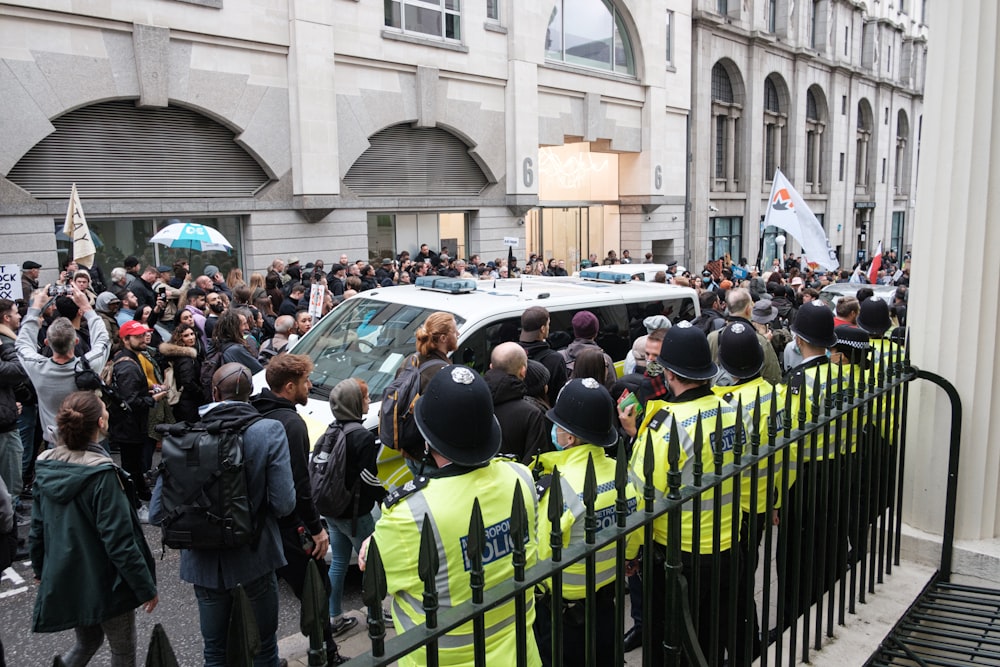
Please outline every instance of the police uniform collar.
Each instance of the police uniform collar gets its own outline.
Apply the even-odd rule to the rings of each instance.
[[[478,469],[488,466],[491,461],[487,461],[481,464],[470,466],[453,462],[441,468],[429,468],[423,471],[423,476],[433,479],[444,478],[459,476]]]
[[[824,355],[819,355],[809,359],[790,369],[786,372],[782,379],[782,383],[787,385],[792,378],[798,373],[802,372],[808,369],[829,363],[829,358]]]
[[[680,403],[693,401],[708,396],[715,396],[711,389],[710,385],[706,384],[700,386],[694,387],[683,392],[669,401],[671,403]]]

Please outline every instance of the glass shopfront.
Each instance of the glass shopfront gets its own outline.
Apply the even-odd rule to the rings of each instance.
[[[250,273],[242,264],[242,249],[241,218],[237,216],[222,216],[220,217],[123,219],[88,219],[88,225],[96,245],[96,264],[101,267],[106,278],[110,280],[111,268],[123,266],[123,258],[133,255],[139,259],[142,265],[171,265],[179,259],[188,259],[192,271],[198,276],[207,264],[217,265],[225,276],[232,267],[243,267],[246,280]],[[233,245],[232,252],[200,252],[187,249],[176,249],[157,244],[150,244],[148,240],[164,227],[177,222],[186,223],[192,222],[215,228]],[[69,240],[62,232],[64,221],[55,222],[55,228],[60,266],[68,258],[70,250]]]

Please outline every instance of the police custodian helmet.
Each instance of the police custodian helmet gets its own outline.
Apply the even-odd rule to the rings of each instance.
[[[719,362],[723,369],[735,378],[746,379],[756,376],[760,372],[764,362],[764,353],[754,328],[746,323],[737,321],[729,324],[720,331],[718,339],[719,347]]]
[[[559,392],[555,406],[546,412],[546,416],[555,424],[587,443],[603,447],[611,446],[617,442],[618,434],[615,424],[616,417],[614,401],[607,389],[593,378],[578,378],[569,381]]]
[[[501,429],[495,417],[492,397],[489,388],[480,375],[468,367],[459,365],[448,365],[436,373],[416,403],[414,417],[418,429],[432,449],[451,461],[462,465],[473,466],[487,462],[497,454],[501,445]]]
[[[666,332],[658,360],[660,365],[681,377],[691,380],[706,380],[714,378],[719,371],[713,360],[706,335],[702,330],[692,326],[689,321],[681,321]]]
[[[834,320],[833,313],[823,301],[812,301],[802,305],[799,309],[791,328],[791,332],[808,343],[817,347],[828,348],[833,347],[837,340],[834,330]]]

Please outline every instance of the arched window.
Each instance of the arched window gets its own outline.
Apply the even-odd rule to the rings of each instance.
[[[737,191],[739,180],[738,166],[739,162],[739,148],[741,141],[740,115],[742,107],[741,100],[734,90],[733,82],[728,68],[720,62],[713,67],[711,91],[712,99],[712,143],[714,151],[712,189],[718,191]]]
[[[806,185],[808,190],[813,193],[821,192],[823,185],[823,172],[822,168],[824,163],[823,140],[827,116],[824,98],[821,91],[815,85],[807,89],[806,102]]]
[[[232,130],[192,110],[172,105],[161,108],[140,108],[131,100],[116,100],[78,108],[52,120],[55,130],[26,153],[6,177],[38,199],[66,198],[68,183],[76,183],[85,197],[97,199],[150,199],[252,197],[270,180],[262,167],[236,140]]]
[[[784,167],[787,143],[787,107],[783,107],[782,100],[779,94],[779,85],[784,92],[784,83],[777,74],[772,74],[765,79],[764,88],[764,112],[763,116],[764,126],[764,180],[770,182],[774,175],[777,168]]]
[[[545,51],[548,60],[635,76],[636,69],[631,40],[618,9],[608,0],[555,0],[546,34]]]
[[[870,187],[869,147],[872,136],[874,122],[871,107],[867,100],[863,99],[859,101],[857,113],[856,148],[856,160],[855,183],[857,188],[863,188],[866,193]]]
[[[900,109],[897,116],[894,176],[894,189],[896,194],[906,194],[909,189],[909,154],[908,147],[910,130],[907,116],[904,110]]]

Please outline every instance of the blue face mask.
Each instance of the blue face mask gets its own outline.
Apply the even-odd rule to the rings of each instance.
[[[553,445],[557,451],[562,451],[563,447],[557,442],[557,426],[553,425],[550,433],[551,441]]]

